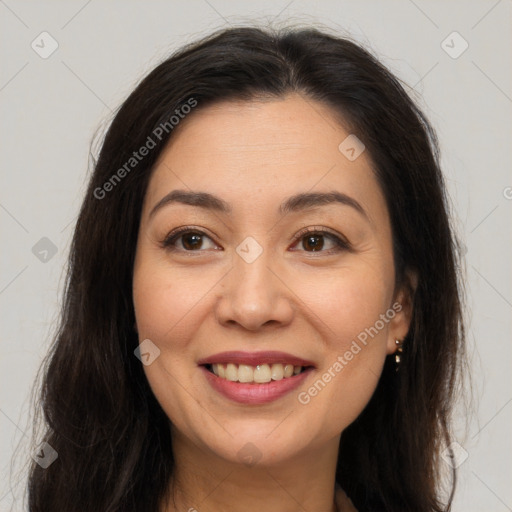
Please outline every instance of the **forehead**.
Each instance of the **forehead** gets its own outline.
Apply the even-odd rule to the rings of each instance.
[[[255,203],[266,210],[277,208],[284,198],[299,192],[336,190],[356,197],[372,215],[383,215],[384,200],[374,175],[370,158],[364,150],[353,162],[338,148],[351,134],[337,120],[328,106],[293,93],[285,98],[237,102],[229,101],[198,109],[184,119],[157,161],[151,177],[146,196],[145,213],[165,195],[174,189],[187,189],[210,192],[223,198],[237,209]]]

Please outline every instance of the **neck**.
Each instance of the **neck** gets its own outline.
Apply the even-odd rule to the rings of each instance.
[[[169,501],[162,507],[161,512],[195,511],[204,512],[234,512],[242,509],[246,512],[304,512],[304,510],[314,510],[318,512],[336,512],[335,499],[335,474],[339,443],[339,436],[311,452],[298,454],[286,460],[273,464],[264,465],[257,462],[251,466],[242,462],[235,462],[224,459],[205,448],[200,448],[173,428],[173,449],[175,464],[175,471],[169,487]]]

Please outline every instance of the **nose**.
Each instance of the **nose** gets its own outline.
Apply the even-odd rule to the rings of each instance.
[[[287,283],[284,270],[280,272],[277,266],[271,264],[271,256],[268,251],[264,251],[256,260],[249,263],[235,253],[233,257],[233,267],[223,280],[221,287],[221,296],[217,302],[216,309],[217,320],[224,326],[230,326],[237,325],[251,331],[256,331],[267,326],[281,327],[291,323],[294,314],[293,299],[293,293],[290,288],[291,283]]]

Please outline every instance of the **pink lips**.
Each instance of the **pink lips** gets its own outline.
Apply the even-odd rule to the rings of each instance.
[[[234,382],[217,376],[209,371],[205,366],[200,367],[207,380],[214,389],[229,399],[240,403],[257,405],[271,402],[281,397],[297,388],[308,376],[314,369],[308,368],[300,374],[263,384]]]
[[[271,351],[251,352],[231,351],[217,354],[197,361],[208,383],[218,392],[227,398],[239,403],[258,405],[268,403],[278,399],[297,388],[309,375],[314,369],[314,364],[310,361],[283,352]],[[280,363],[306,367],[304,371],[297,375],[266,383],[246,383],[234,382],[217,376],[208,370],[205,365],[210,365],[217,363],[225,364],[227,363],[251,365]]]
[[[239,351],[227,351],[202,359],[197,362],[198,365],[202,365],[219,363],[224,364],[228,363],[239,364],[244,364],[252,366],[256,366],[258,364],[271,364],[275,363],[290,364],[297,366],[314,366],[313,362],[300,358],[284,352],[274,351],[247,352]]]

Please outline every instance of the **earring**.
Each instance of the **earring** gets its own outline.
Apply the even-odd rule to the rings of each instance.
[[[401,356],[403,352],[403,340],[398,340],[398,339],[394,341],[396,345],[395,360],[396,366],[395,371],[398,371],[401,360]]]

